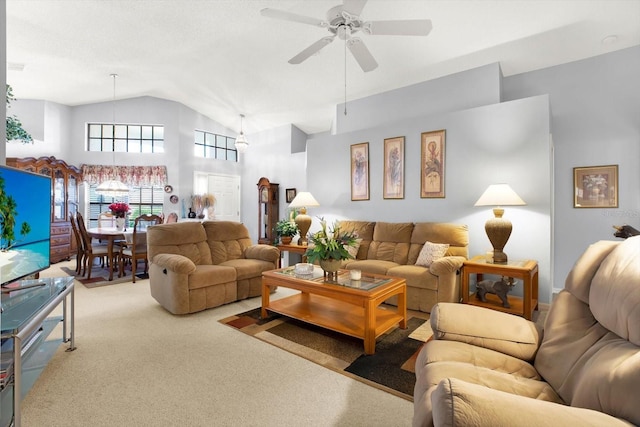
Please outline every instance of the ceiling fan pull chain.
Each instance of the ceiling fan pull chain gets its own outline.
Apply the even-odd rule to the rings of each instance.
[[[347,66],[346,62],[347,54],[347,39],[345,36],[344,43],[344,114],[346,117],[347,113]]]

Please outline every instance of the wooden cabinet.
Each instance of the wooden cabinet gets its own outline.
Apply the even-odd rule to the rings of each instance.
[[[81,170],[68,164],[64,161],[52,157],[28,158],[6,158],[6,165],[51,177],[52,193],[50,252],[50,259],[52,263],[67,259],[76,253],[76,243],[72,236],[72,231],[70,221],[70,214],[76,214],[78,207],[78,188],[81,181]]]
[[[278,221],[279,213],[279,199],[278,194],[279,184],[275,183],[270,183],[267,178],[262,177],[257,184],[258,188],[258,204],[259,208],[258,219],[258,243],[269,244],[273,244],[276,239],[274,228]]]

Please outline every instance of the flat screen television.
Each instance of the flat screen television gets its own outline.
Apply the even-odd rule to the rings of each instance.
[[[51,178],[11,167],[0,165],[0,285],[5,285],[48,268],[50,264],[50,232],[51,210]]]

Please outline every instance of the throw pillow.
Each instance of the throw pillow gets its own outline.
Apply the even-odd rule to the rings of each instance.
[[[361,244],[362,240],[361,238],[357,239],[356,238],[356,242],[355,246],[352,246],[346,245],[346,249],[351,256],[352,256],[354,260],[357,256],[358,251]]]
[[[447,251],[450,245],[448,244],[442,244],[429,242],[427,241],[422,248],[415,264],[418,265],[428,267],[436,260],[443,257]]]

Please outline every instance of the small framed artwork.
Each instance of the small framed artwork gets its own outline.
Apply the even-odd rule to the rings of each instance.
[[[294,188],[287,188],[286,191],[286,201],[287,203],[291,203],[295,197],[296,195],[296,189]]]
[[[363,143],[350,145],[351,151],[351,201],[369,200],[369,145],[367,141]]]
[[[618,165],[607,165],[605,166],[577,167],[573,168],[574,176],[574,208],[618,208]]]
[[[383,188],[383,199],[404,199],[404,149],[405,137],[395,137],[384,140],[384,165]]]
[[[421,198],[445,198],[445,193],[444,189],[445,179],[445,130],[439,130],[437,131],[425,132],[421,134]]]

